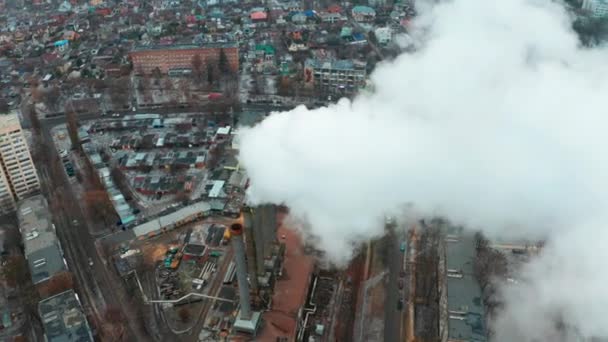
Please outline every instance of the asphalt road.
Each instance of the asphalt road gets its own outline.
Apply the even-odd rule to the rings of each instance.
[[[104,261],[99,257],[93,238],[90,234],[85,217],[68,179],[53,143],[48,124],[43,124],[41,143],[36,145],[43,150],[38,155],[37,165],[43,191],[46,195],[61,244],[69,267],[75,276],[77,286],[85,307],[89,309],[98,322],[103,322],[103,317],[106,308],[110,307],[119,309],[124,317],[128,317],[122,340],[129,341],[148,341],[149,337],[140,327],[130,307],[125,305],[128,301],[124,289],[114,275],[109,273]],[[89,266],[89,260],[93,260],[93,266]]]
[[[246,112],[250,111],[254,112],[258,111],[261,112],[284,111],[290,110],[294,106],[282,105],[275,105],[258,103],[244,104],[241,111]],[[111,119],[114,117],[107,115],[103,115],[99,112],[95,113],[82,113],[77,116],[79,121],[86,121],[98,119]],[[152,114],[156,113],[163,114],[167,114],[167,109],[143,109],[135,112],[129,111],[120,112],[121,116],[145,113],[148,114]],[[43,119],[44,124],[50,127],[65,123],[66,119],[65,115],[60,115],[55,117]],[[186,108],[176,108],[174,112],[175,114],[182,113],[193,113],[193,111]]]

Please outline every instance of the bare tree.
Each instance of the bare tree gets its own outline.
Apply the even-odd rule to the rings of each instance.
[[[131,187],[124,173],[116,166],[111,168],[110,174],[113,180],[117,187],[126,199],[129,200],[133,198],[133,192]]]
[[[106,191],[104,190],[87,190],[84,195],[85,204],[88,212],[91,216],[95,222],[101,222],[108,226],[113,226],[118,220],[116,213]]]
[[[258,95],[263,94],[264,90],[264,84],[263,86],[264,78],[264,77],[257,72],[255,72],[252,74],[254,85],[253,83],[253,87],[250,92],[254,95]]]
[[[50,109],[56,109],[56,108],[59,103],[59,102],[61,95],[60,89],[56,86],[52,86],[46,91],[42,93],[42,102]]]
[[[107,80],[109,93],[111,102],[114,109],[119,109],[124,107],[128,105],[129,95],[129,78],[125,77],[119,78],[111,78]]]
[[[294,83],[289,77],[285,76],[278,76],[277,79],[278,89],[278,94],[282,96],[291,96],[295,93],[294,88]]]
[[[66,123],[69,136],[72,144],[72,148],[75,149],[81,150],[81,146],[80,141],[78,134],[78,120],[75,112],[72,108],[68,109],[66,105],[65,113],[66,117]]]
[[[7,258],[5,263],[0,270],[2,273],[2,277],[10,287],[17,287],[21,284],[27,283],[29,275],[27,271],[27,265],[24,258],[22,256],[14,255]]]
[[[191,317],[190,310],[189,312],[188,308],[183,307],[178,311],[178,315],[180,319],[183,323],[186,323],[190,321]]]
[[[157,86],[160,82],[160,78],[161,80],[162,76],[160,68],[156,67],[152,72],[152,75],[155,80],[155,84],[157,84]]]
[[[191,199],[191,193],[187,191],[183,190],[181,190],[177,192],[175,196],[175,201],[179,203],[188,203]]]
[[[193,56],[192,60],[192,64],[193,74],[196,81],[199,82],[202,80],[203,74],[203,62],[201,57],[200,54],[197,54]]]
[[[498,290],[496,280],[503,279],[508,275],[508,263],[504,254],[490,247],[489,241],[480,233],[475,234],[476,250],[476,256],[473,267],[474,274],[481,288],[483,296],[483,302],[490,317],[502,305],[501,300],[497,294]]]
[[[211,170],[215,169],[219,164],[219,162],[225,150],[225,143],[222,142],[211,147],[208,153],[207,163],[207,167],[210,171]]]
[[[73,278],[71,272],[63,272],[54,276],[47,282],[45,286],[41,288],[41,297],[49,297],[66,291],[73,288],[74,284]]]
[[[218,68],[221,74],[227,74],[231,71],[228,59],[224,49],[220,49],[218,64]]]
[[[215,80],[215,72],[212,64],[211,63],[207,63],[207,80],[208,86],[212,86]]]
[[[173,80],[172,82],[171,78],[165,78],[163,82],[163,86],[162,87],[163,91],[165,91],[169,93],[171,93],[174,91]]]

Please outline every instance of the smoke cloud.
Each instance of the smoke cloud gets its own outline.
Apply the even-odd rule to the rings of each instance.
[[[548,236],[550,242],[541,256],[523,270],[524,283],[505,290],[507,305],[497,322],[497,341],[546,341],[556,312],[583,336],[608,335],[608,326],[603,323],[608,306],[607,279],[602,270],[607,254],[603,245],[608,239],[604,224],[608,221],[608,155],[602,150],[607,147],[608,52],[602,48],[581,49],[564,8],[551,1],[514,0],[493,2],[481,0],[456,0],[429,7],[414,24],[421,30],[412,37],[421,43],[416,53],[405,54],[378,67],[371,77],[374,93],[314,110],[299,107],[289,112],[274,113],[253,128],[241,129],[240,158],[251,178],[250,201],[287,204],[296,216],[307,219],[312,234],[319,238],[319,245],[336,263],[350,259],[353,243],[383,234],[382,218],[386,213],[399,212],[408,205],[427,215],[440,215],[491,235],[507,235],[531,238]]]

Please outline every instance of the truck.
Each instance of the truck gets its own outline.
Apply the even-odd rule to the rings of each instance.
[[[223,245],[227,245],[230,240],[231,236],[230,230],[228,229],[224,229],[224,233],[223,237],[222,242]]]
[[[174,256],[170,265],[171,270],[172,269],[176,269],[178,268],[181,261],[182,256],[181,253],[179,253]]]

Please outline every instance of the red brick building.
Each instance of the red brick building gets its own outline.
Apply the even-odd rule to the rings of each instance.
[[[163,74],[169,74],[172,72],[181,72],[191,70],[194,56],[200,55],[202,63],[202,69],[206,71],[206,63],[218,63],[222,49],[227,57],[228,65],[233,72],[238,72],[239,62],[237,45],[231,45],[223,44],[221,45],[209,45],[205,46],[187,45],[159,46],[137,48],[129,54],[133,64],[133,69],[136,74],[150,74],[158,67]]]

